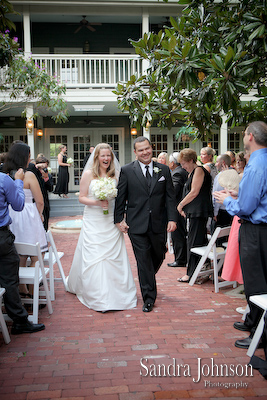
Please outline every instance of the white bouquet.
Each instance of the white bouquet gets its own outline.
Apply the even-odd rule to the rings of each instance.
[[[74,161],[70,156],[67,160],[67,163],[72,165]]]
[[[110,200],[116,197],[117,195],[116,181],[114,179],[109,177],[104,177],[106,178],[99,178],[94,184],[92,188],[92,192],[96,199],[101,200]],[[106,214],[105,215],[109,213],[108,210],[103,209],[103,214]]]
[[[50,173],[50,175],[52,171],[51,167],[47,167],[48,173]]]

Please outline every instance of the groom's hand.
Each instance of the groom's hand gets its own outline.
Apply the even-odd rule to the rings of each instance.
[[[116,225],[121,232],[126,233],[128,232],[129,226],[126,224],[125,220],[123,220],[119,223],[116,223]]]
[[[167,227],[167,232],[174,232],[176,230],[177,226],[176,222],[172,221],[169,221]]]

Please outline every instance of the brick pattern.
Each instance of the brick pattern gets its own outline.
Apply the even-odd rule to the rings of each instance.
[[[238,332],[233,327],[233,322],[241,320],[241,316],[235,312],[236,307],[246,305],[244,300],[226,295],[227,288],[215,294],[212,282],[191,287],[187,284],[177,282],[177,278],[184,274],[184,268],[167,268],[167,262],[173,262],[173,255],[166,253],[166,259],[157,275],[158,297],[154,310],[150,313],[143,313],[135,260],[128,237],[124,236],[138,293],[138,304],[135,309],[102,314],[89,309],[82,305],[73,294],[66,293],[61,282],[55,282],[56,299],[53,305],[54,313],[50,316],[46,309],[40,310],[40,321],[46,325],[46,330],[34,334],[12,335],[10,345],[5,345],[0,333],[0,400],[71,399],[121,400],[200,399],[220,399],[225,398],[238,400],[259,398],[266,399],[267,383],[257,370],[253,370],[253,376],[210,376],[207,372],[212,360],[215,364],[240,366],[244,368],[249,361],[245,350],[234,348],[234,340],[248,336],[246,332]],[[65,253],[62,263],[67,277],[78,238],[78,233],[53,233],[57,248]],[[198,372],[198,361],[205,372],[200,382],[196,383]],[[255,353],[264,359],[264,351],[260,349]],[[60,218],[52,218],[51,223],[56,222]],[[56,269],[55,274],[58,278],[59,274]]]

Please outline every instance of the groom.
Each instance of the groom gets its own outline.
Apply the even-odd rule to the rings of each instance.
[[[114,220],[118,228],[124,233],[128,233],[130,238],[137,263],[139,280],[142,295],[144,303],[143,308],[144,313],[152,311],[156,299],[157,291],[155,275],[159,269],[165,257],[166,249],[166,232],[173,232],[176,228],[176,222],[177,216],[175,196],[170,171],[167,166],[152,161],[152,147],[150,141],[145,137],[138,137],[134,142],[134,150],[136,157],[135,161],[122,167],[118,185],[118,194],[116,199],[114,215]],[[124,218],[126,213],[126,221]]]

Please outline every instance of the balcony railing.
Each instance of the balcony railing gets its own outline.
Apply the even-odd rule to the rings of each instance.
[[[97,54],[87,55],[61,55],[41,54],[39,55],[32,55],[32,58],[38,66],[45,68],[46,72],[51,75],[59,77],[60,81],[65,84],[69,88],[115,88],[118,81],[127,82],[132,74],[142,75],[142,62],[139,56],[135,55],[103,55]]]

